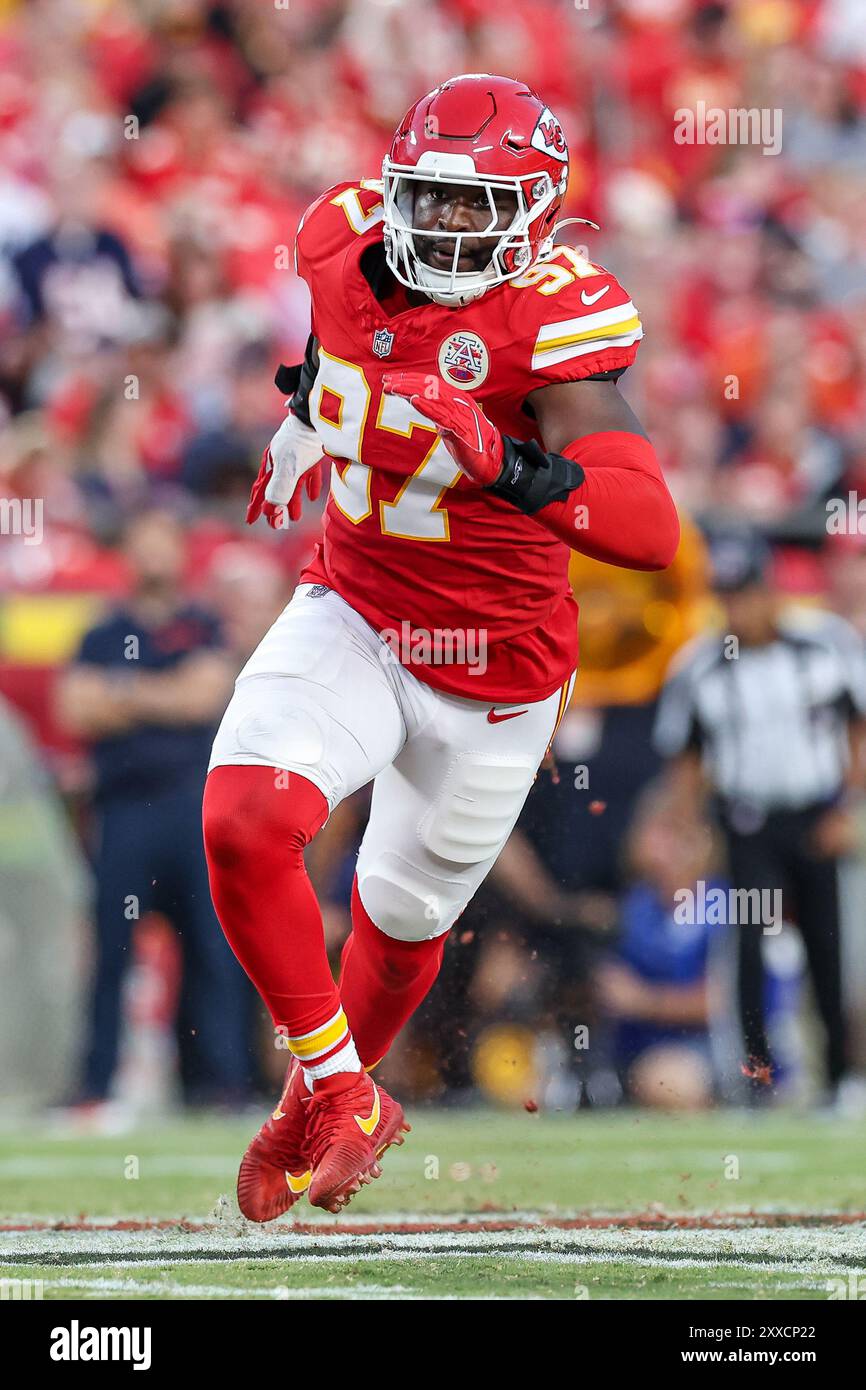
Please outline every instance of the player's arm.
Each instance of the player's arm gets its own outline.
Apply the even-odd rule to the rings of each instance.
[[[272,529],[281,529],[300,518],[303,492],[313,501],[320,495],[322,486],[321,463],[323,452],[310,418],[308,400],[319,367],[318,344],[312,333],[309,338],[303,363],[292,366],[280,365],[274,382],[286,398],[287,416],[264,452],[258,476],[252,488],[246,519],[250,525],[263,515]]]
[[[309,410],[309,396],[319,368],[319,346],[315,335],[309,334],[303,363],[293,366],[280,365],[275,377],[275,386],[289,398],[287,404],[292,414],[298,418],[308,428],[312,428]]]
[[[545,443],[552,452],[560,453],[573,440],[601,432],[625,432],[648,438],[637,417],[620,392],[616,380],[588,380],[548,385],[531,393],[527,402],[536,418]]]
[[[573,548],[605,562],[641,569],[665,568],[673,559],[679,542],[679,520],[654,450],[638,420],[612,380],[584,380],[544,386],[528,398],[550,457],[564,460],[565,481],[575,484],[567,493],[541,506],[535,514],[537,520]]]
[[[585,380],[550,384],[531,393],[529,400],[549,453],[533,439],[522,440],[502,435],[471,397],[436,379],[413,373],[399,373],[384,379],[384,391],[404,396],[434,423],[455,461],[475,482],[535,519],[573,549],[610,563],[641,570],[661,570],[672,562],[679,542],[679,521],[653,449],[613,380]]]

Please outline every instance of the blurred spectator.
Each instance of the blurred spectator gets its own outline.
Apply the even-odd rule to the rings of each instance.
[[[612,1044],[613,1058],[627,1096],[637,1103],[664,1109],[697,1109],[710,1105],[715,1091],[709,1026],[715,1006],[711,998],[710,959],[714,936],[721,930],[708,923],[704,912],[677,911],[683,889],[694,891],[699,880],[719,888],[709,825],[695,820],[669,786],[655,784],[642,794],[626,843],[627,872],[634,880],[620,900],[616,951],[599,967],[595,978],[602,1008],[614,1022]]]
[[[130,960],[130,938],[134,922],[155,908],[170,917],[181,939],[184,956],[183,1018],[194,1037],[194,1074],[188,1075],[187,1099],[212,1101],[238,1099],[248,1084],[247,1031],[250,1005],[247,983],[219,931],[210,900],[200,827],[201,796],[214,725],[229,697],[234,667],[222,650],[215,619],[185,601],[181,585],[185,555],[182,531],[170,514],[153,511],[136,518],[126,531],[125,552],[134,580],[129,600],[85,635],[78,658],[59,686],[60,709],[70,729],[90,744],[95,776],[96,962],[80,1100],[89,1104],[106,1100],[117,1065],[123,982]]]
[[[107,175],[105,169],[95,161],[76,165],[61,160],[61,170],[53,183],[57,219],[52,227],[16,253],[14,261],[25,319],[35,332],[41,332],[43,344],[69,358],[121,339],[139,289],[127,246],[100,221],[99,202]]]
[[[861,793],[862,768],[849,751],[849,735],[860,745],[866,713],[866,660],[859,636],[839,617],[793,608],[783,611],[771,581],[769,548],[751,533],[725,532],[715,535],[712,552],[715,590],[723,602],[728,633],[697,638],[677,656],[661,700],[655,738],[661,754],[678,760],[677,778],[685,800],[703,774],[715,798],[734,888],[750,895],[738,913],[739,998],[747,1067],[758,1097],[771,1078],[773,1063],[765,1031],[762,934],[781,932],[783,916],[795,915],[803,942],[825,1035],[824,1074],[833,1095],[839,1097],[849,1063],[842,1000],[838,876],[839,860],[854,847],[856,832],[847,798]]]

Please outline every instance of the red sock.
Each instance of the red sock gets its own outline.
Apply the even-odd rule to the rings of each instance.
[[[353,930],[343,948],[340,993],[361,1061],[365,1067],[371,1067],[385,1055],[394,1039],[428,993],[439,972],[447,933],[434,939],[414,942],[397,940],[386,935],[374,924],[361,902],[356,879],[353,885],[351,908]]]
[[[327,803],[320,790],[302,776],[279,774],[279,770],[262,766],[219,766],[208,775],[203,804],[204,835],[213,903],[229,944],[262,997],[289,1047],[314,1077],[338,1070],[358,1070],[359,1063],[327,958],[321,912],[304,864],[303,849],[327,818]]]

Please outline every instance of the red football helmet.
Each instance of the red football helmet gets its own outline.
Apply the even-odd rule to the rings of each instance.
[[[549,256],[568,176],[568,150],[560,122],[529,87],[515,80],[484,74],[467,74],[450,79],[418,101],[404,116],[383,164],[385,249],[389,266],[401,283],[444,304],[462,305],[526,271],[532,264]],[[438,182],[476,186],[486,194],[491,213],[489,223],[479,231],[446,233],[439,229],[425,230],[414,225],[415,189],[419,183]],[[495,250],[483,270],[458,271],[463,238],[490,238]],[[417,240],[424,237],[455,241],[450,269],[435,269],[418,256]],[[509,226],[500,231],[494,192],[510,191],[515,197],[515,214]]]

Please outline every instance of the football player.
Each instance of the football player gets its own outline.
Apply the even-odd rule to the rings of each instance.
[[[311,335],[303,365],[277,373],[290,408],[263,461],[247,515],[276,524],[299,517],[303,492],[316,496],[321,455],[331,472],[322,540],[289,605],[243,669],[215,742],[203,806],[213,901],[230,944],[259,990],[292,1057],[281,1102],[252,1141],[241,1163],[237,1198],[246,1217],[264,1222],[287,1210],[306,1191],[312,1204],[336,1212],[379,1171],[380,1156],[408,1130],[401,1107],[369,1075],[436,979],[448,932],[491,868],[514,825],[571,694],[577,658],[576,610],[567,576],[569,547],[613,564],[649,570],[668,566],[678,546],[678,519],[653,450],[615,383],[634,359],[642,331],[636,308],[612,274],[553,241],[568,175],[568,151],[559,121],[529,87],[510,79],[476,74],[454,78],[416,102],[400,124],[378,180],[339,184],[314,202],[297,229],[296,260],[312,298]],[[341,799],[373,781],[371,813],[359,855],[339,984],[329,971],[319,907],[304,866],[304,849]]]

